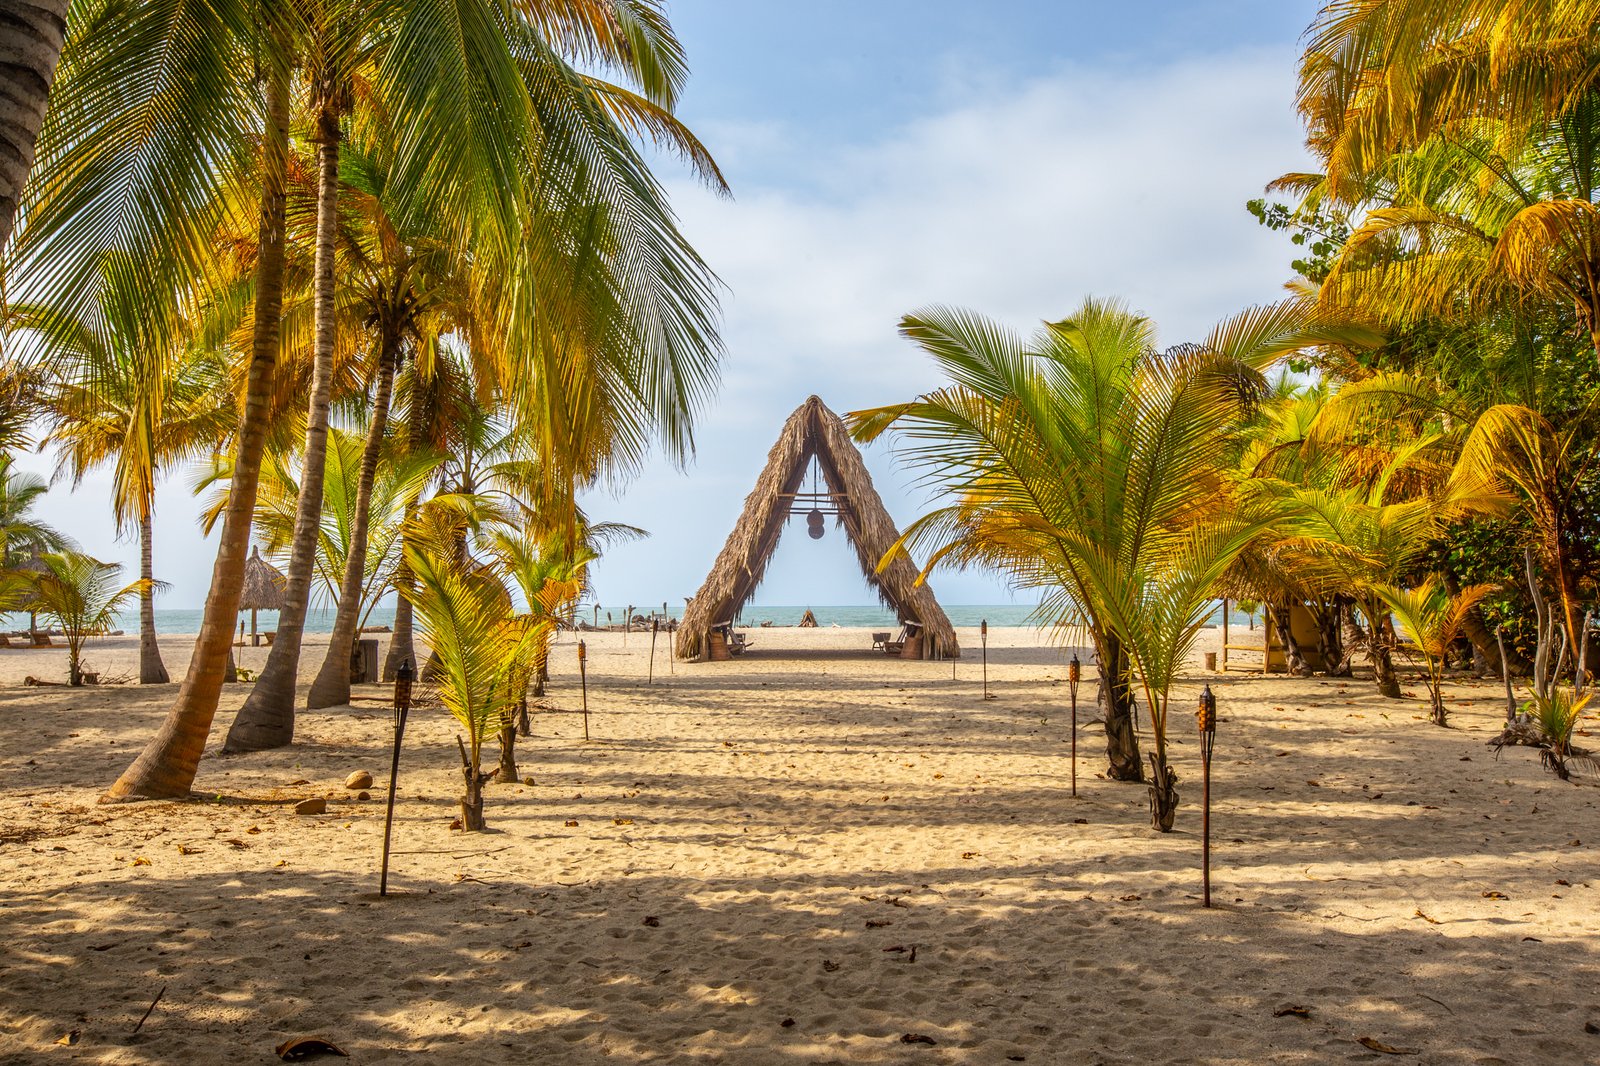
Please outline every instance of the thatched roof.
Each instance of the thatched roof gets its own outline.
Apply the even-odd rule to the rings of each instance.
[[[788,418],[740,517],[701,588],[684,610],[677,646],[680,658],[699,657],[706,637],[713,627],[733,620],[757,588],[795,505],[794,496],[815,456],[828,492],[841,499],[839,520],[856,552],[866,580],[901,618],[922,623],[931,643],[924,656],[931,658],[958,657],[959,648],[953,627],[936,601],[931,588],[917,583],[919,569],[901,552],[880,575],[877,564],[901,536],[873,486],[870,475],[842,420],[813,395]]]
[[[252,556],[246,561],[240,604],[240,610],[280,610],[287,577],[260,556],[259,547],[253,547]]]

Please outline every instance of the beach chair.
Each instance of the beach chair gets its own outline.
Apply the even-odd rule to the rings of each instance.
[[[883,650],[891,637],[891,633],[887,631],[874,631],[872,634],[872,650]]]

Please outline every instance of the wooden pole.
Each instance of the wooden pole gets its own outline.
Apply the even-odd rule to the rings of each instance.
[[[992,698],[989,693],[987,682],[987,634],[988,628],[986,618],[980,622],[980,634],[982,646],[982,669],[983,699],[987,700]]]
[[[1202,812],[1203,816],[1202,839],[1203,907],[1211,908],[1210,867],[1210,796],[1211,764],[1216,732],[1216,699],[1207,683],[1200,698],[1197,716],[1197,722],[1201,735],[1201,747],[1203,770]]]
[[[1071,796],[1077,798],[1076,775],[1078,728],[1077,705],[1078,688],[1081,676],[1081,663],[1075,652],[1069,666],[1069,684],[1071,704]]]
[[[578,644],[578,659],[582,692],[582,710],[584,729],[584,737],[586,741],[590,739],[589,726],[589,712],[587,702],[586,671],[586,644],[581,639]]]
[[[655,649],[660,626],[660,619],[653,619],[651,630],[652,636],[650,650],[647,684],[653,684],[653,670]]]
[[[394,696],[394,736],[389,789],[388,793],[380,876],[380,896],[387,896],[387,878],[398,769],[404,731],[409,709],[413,676],[412,664],[408,658],[402,662],[396,672]]]

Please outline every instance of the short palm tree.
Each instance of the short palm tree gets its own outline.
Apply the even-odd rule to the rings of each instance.
[[[519,700],[518,678],[525,686],[533,628],[514,611],[510,596],[493,568],[466,564],[450,554],[445,544],[433,544],[430,550],[410,550],[406,557],[415,585],[405,593],[413,604],[421,637],[432,651],[429,668],[446,710],[458,720],[467,737],[460,742],[464,788],[461,803],[462,827],[468,831],[485,829],[482,787],[490,775],[481,771],[481,751],[485,738],[502,727]]]
[[[40,611],[60,625],[67,641],[68,651],[69,683],[74,687],[82,684],[82,651],[87,638],[110,630],[122,606],[146,588],[150,582],[143,579],[119,586],[121,565],[101,562],[81,552],[45,552],[38,557],[43,568],[31,576],[32,595]]]
[[[902,454],[954,502],[914,522],[902,541],[927,553],[928,566],[985,564],[1042,593],[1040,616],[1062,629],[1086,623],[1098,654],[1112,779],[1144,779],[1131,710],[1136,680],[1147,699],[1154,738],[1152,816],[1157,829],[1170,829],[1177,799],[1165,742],[1169,689],[1208,616],[1215,580],[1263,524],[1238,512],[1220,466],[1231,433],[1266,386],[1259,370],[1304,343],[1304,308],[1286,305],[1249,311],[1218,327],[1206,344],[1157,353],[1151,324],[1118,304],[1089,300],[1073,315],[1023,340],[995,323],[966,312],[937,309],[904,318],[901,331],[931,355],[953,384],[907,403],[851,414],[854,434],[864,441],[898,430]]]
[[[1461,630],[1468,612],[1495,589],[1493,585],[1473,585],[1452,596],[1441,578],[1431,575],[1418,585],[1406,588],[1383,584],[1373,586],[1372,591],[1395,615],[1411,637],[1426,664],[1432,722],[1440,727],[1449,724],[1442,696],[1442,685],[1447,656]]]

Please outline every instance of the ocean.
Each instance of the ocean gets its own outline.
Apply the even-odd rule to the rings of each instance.
[[[899,626],[896,614],[881,605],[769,605],[748,604],[739,618],[739,625],[755,627],[767,621],[778,626],[796,625],[806,610],[811,610],[821,627],[891,629]],[[985,621],[995,628],[1038,625],[1033,604],[980,605],[943,605],[944,609],[952,624],[958,627],[974,627]],[[156,609],[156,624],[158,633],[194,633],[199,630],[203,614],[199,609]],[[625,608],[600,607],[597,615],[593,604],[580,606],[578,618],[601,625],[622,623]],[[308,612],[305,630],[310,633],[331,633],[335,614],[332,609],[314,608]],[[376,607],[363,624],[370,626],[389,626],[393,620],[393,606]],[[137,609],[123,614],[116,627],[133,634],[138,630]],[[0,628],[19,630],[27,628],[28,616],[11,614],[0,624]],[[256,625],[262,631],[276,629],[276,612],[261,611]],[[1244,626],[1249,618],[1236,610],[1231,613],[1231,624]],[[671,608],[671,618],[681,616],[681,603]],[[649,615],[649,607],[635,607],[635,614]],[[1211,622],[1221,624],[1220,603]],[[249,626],[249,612],[242,612],[240,618]],[[48,623],[40,618],[41,629]]]

